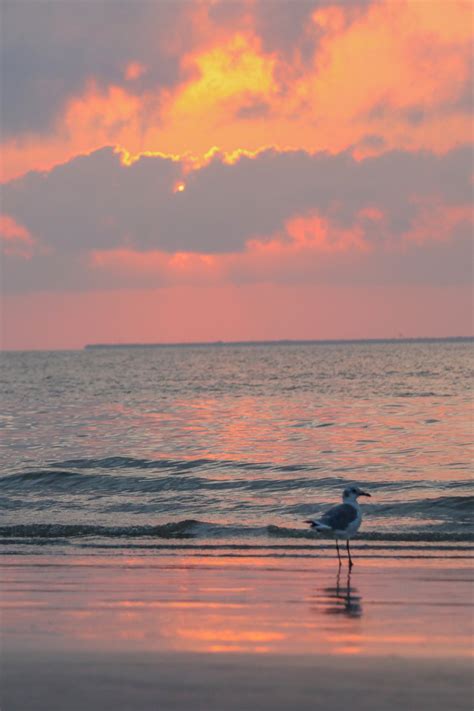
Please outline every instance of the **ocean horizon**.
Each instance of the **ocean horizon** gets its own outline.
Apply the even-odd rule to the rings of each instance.
[[[196,347],[219,346],[229,347],[242,346],[263,346],[308,345],[364,344],[398,343],[425,343],[474,341],[474,336],[418,337],[405,337],[401,336],[394,338],[363,338],[319,339],[283,339],[261,340],[243,340],[229,341],[221,340],[209,341],[167,342],[139,343],[141,342],[96,343],[86,344],[83,349],[108,348],[156,348],[179,347]]]

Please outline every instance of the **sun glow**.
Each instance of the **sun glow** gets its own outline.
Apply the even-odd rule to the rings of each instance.
[[[278,150],[293,149],[313,153],[322,149],[334,153],[350,149],[358,159],[395,149],[428,150],[443,153],[472,139],[472,120],[466,108],[470,78],[472,17],[471,4],[460,1],[420,3],[399,0],[395,12],[392,1],[379,1],[354,17],[344,6],[322,6],[307,20],[305,35],[310,45],[303,62],[301,46],[290,62],[267,46],[261,35],[250,4],[235,26],[214,27],[204,4],[198,3],[188,17],[192,33],[201,40],[182,47],[176,81],[162,85],[140,80],[156,71],[152,61],[144,63],[133,55],[124,60],[121,79],[102,81],[99,71],[92,71],[79,91],[68,96],[54,121],[54,132],[11,136],[2,145],[4,180],[10,180],[32,170],[47,170],[76,156],[110,144],[120,150],[124,165],[130,165],[141,156],[165,155],[182,162],[190,172],[208,164],[216,150],[232,163],[236,155],[248,153],[254,155],[270,144]]]

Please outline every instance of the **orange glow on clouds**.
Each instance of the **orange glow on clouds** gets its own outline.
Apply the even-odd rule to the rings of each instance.
[[[36,241],[30,233],[24,226],[17,223],[13,218],[8,215],[0,215],[0,240],[2,243],[2,250],[5,255],[27,259],[31,259]]]
[[[245,35],[237,34],[223,46],[217,46],[198,56],[185,58],[183,65],[189,64],[198,69],[198,78],[190,81],[178,94],[172,102],[173,112],[176,117],[203,114],[229,101],[238,105],[240,99],[249,95],[267,95],[276,89],[273,79],[274,60],[262,54],[257,39]]]
[[[255,276],[259,273],[261,278],[265,278],[266,271],[278,268],[283,271],[293,257],[297,267],[301,258],[305,261],[313,255],[324,254],[338,254],[346,252],[367,252],[371,248],[364,239],[362,227],[356,223],[353,228],[343,230],[336,227],[316,213],[310,215],[292,218],[286,224],[285,231],[286,237],[277,234],[270,239],[257,238],[249,240],[243,252],[211,254],[196,252],[178,252],[170,253],[159,250],[140,251],[125,247],[106,250],[92,250],[90,254],[90,264],[95,269],[109,270],[124,276],[136,274],[155,275],[167,283],[221,283],[230,278],[235,271],[243,270]],[[373,214],[373,210],[361,211],[362,218]],[[375,217],[379,221],[381,213],[375,211]]]
[[[93,268],[109,271],[125,276],[134,274],[156,276],[166,283],[209,283],[209,281],[219,281],[220,272],[218,258],[212,255],[187,252],[168,253],[158,250],[143,252],[125,248],[106,250],[92,250],[90,257],[90,263]]]
[[[86,153],[105,145],[120,146],[132,155],[157,152],[180,157],[192,156],[199,165],[214,145],[226,155],[240,150],[255,152],[267,146],[337,152],[351,147],[360,156],[393,148],[426,149],[441,153],[472,138],[471,117],[453,107],[469,80],[471,58],[472,4],[462,0],[423,2],[385,0],[375,3],[349,24],[350,8],[343,5],[316,10],[306,29],[307,37],[317,37],[315,55],[303,61],[297,52],[292,63],[263,50],[250,5],[243,5],[240,27],[214,29],[204,6],[193,6],[188,20],[200,42],[186,50],[181,58],[182,83],[171,89],[148,89],[136,94],[116,85],[100,88],[93,75],[84,91],[69,101],[50,135],[9,139],[3,146],[5,179],[9,179],[32,169],[47,170],[79,153]],[[123,72],[127,81],[133,83],[150,69],[132,57]],[[363,145],[366,135],[378,136],[378,147]]]
[[[396,2],[375,3],[363,17],[349,27],[341,29],[342,23],[329,24],[331,29],[324,36],[321,55],[318,59],[320,71],[312,87],[314,95],[325,108],[334,108],[336,112],[333,116],[339,118],[343,111],[349,111],[352,117],[361,116],[382,101],[394,109],[421,105],[427,108],[455,97],[468,78],[469,64],[461,51],[453,52],[453,41],[466,50],[471,38],[470,22],[471,10],[466,3],[413,2],[409,0],[400,0]],[[335,8],[318,10],[313,17],[316,24],[325,23],[326,16],[334,14]],[[457,22],[464,17],[464,27]],[[442,4],[443,12],[435,12]]]
[[[474,222],[474,212],[471,205],[459,205],[447,206],[443,204],[439,197],[433,196],[431,198],[419,199],[415,201],[419,209],[417,216],[411,229],[403,235],[403,240],[405,244],[414,243],[419,245],[424,244],[432,240],[448,242],[451,239],[453,231],[456,227],[465,222],[471,224]]]
[[[342,230],[330,225],[329,221],[314,214],[314,215],[298,217],[291,219],[287,224],[287,232],[296,246],[309,248],[324,252],[340,252],[349,250],[353,248],[365,251],[368,249],[367,245],[364,241],[362,227],[356,226],[351,230]]]
[[[111,272],[124,277],[139,275],[158,278],[160,284],[170,285],[185,284],[224,284],[235,279],[262,281],[293,273],[295,278],[303,281],[318,270],[322,259],[334,260],[351,258],[358,259],[375,251],[376,245],[367,238],[364,225],[371,223],[387,231],[386,218],[380,209],[369,206],[359,211],[352,226],[344,229],[314,211],[288,220],[283,231],[267,238],[263,237],[249,239],[243,252],[209,254],[197,252],[166,252],[158,249],[141,251],[126,247],[104,250],[92,250],[90,254],[90,265],[93,269]],[[435,200],[428,199],[420,202],[420,210],[409,229],[399,237],[392,236],[389,241],[377,248],[393,254],[405,251],[410,245],[421,244],[431,241],[448,241],[453,239],[453,230],[464,221],[472,222],[473,214],[470,206],[446,206]]]
[[[139,78],[146,73],[146,67],[142,63],[135,61],[128,63],[125,72],[125,79],[132,81]]]

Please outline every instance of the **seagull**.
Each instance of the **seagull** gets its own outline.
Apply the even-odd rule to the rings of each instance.
[[[366,496],[370,498],[371,494],[365,492],[355,485],[344,489],[342,497],[343,503],[330,509],[318,519],[309,519],[304,522],[310,524],[312,529],[314,529],[318,532],[323,532],[332,534],[336,541],[336,545],[339,562],[340,567],[342,563],[338,542],[338,539],[346,540],[346,544],[350,570],[353,565],[350,551],[349,540],[356,533],[360,526],[362,518],[362,513],[357,498],[360,496]]]

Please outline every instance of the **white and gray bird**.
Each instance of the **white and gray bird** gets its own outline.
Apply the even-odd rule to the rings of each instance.
[[[369,493],[362,491],[358,486],[351,486],[344,489],[342,497],[343,503],[332,508],[327,511],[319,518],[309,519],[304,522],[309,523],[314,530],[332,536],[336,541],[337,554],[340,566],[342,562],[339,548],[338,539],[346,540],[346,544],[350,569],[353,565],[350,550],[349,540],[358,530],[361,524],[362,518],[362,513],[357,498],[361,496],[371,497]]]

